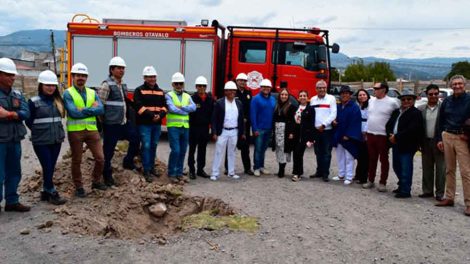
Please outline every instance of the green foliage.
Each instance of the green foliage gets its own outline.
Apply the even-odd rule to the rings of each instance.
[[[445,80],[449,80],[450,78],[451,77],[458,74],[463,76],[468,79],[470,78],[470,62],[466,61],[461,61],[459,62],[453,63],[452,66],[451,71],[446,75]]]
[[[355,81],[373,81],[378,82],[395,80],[396,78],[388,63],[382,62],[375,62],[371,64],[365,65],[362,60],[357,63],[351,64],[346,68],[343,80],[348,82]]]
[[[339,69],[334,68],[331,72],[330,79],[332,81],[339,81],[339,74],[340,74],[338,70]]]

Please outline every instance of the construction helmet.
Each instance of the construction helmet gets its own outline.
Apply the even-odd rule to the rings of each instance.
[[[57,77],[55,73],[49,70],[47,70],[42,72],[41,72],[38,77],[38,83],[40,83],[48,85],[58,85],[58,81]]]
[[[157,76],[157,73],[154,67],[152,66],[148,66],[144,67],[142,75],[145,76]]]
[[[263,79],[260,83],[260,87],[271,87],[272,89],[272,84],[270,80],[268,79]]]
[[[200,76],[198,77],[197,77],[195,81],[195,85],[206,85],[207,87],[208,83],[207,80],[204,76]]]
[[[231,81],[229,81],[225,83],[224,90],[237,90],[237,86],[236,86],[235,82]]]
[[[81,74],[88,75],[88,70],[86,66],[82,63],[77,63],[72,66],[71,73],[77,74]]]
[[[236,80],[243,80],[247,81],[248,79],[246,74],[244,73],[239,73],[236,78]]]
[[[182,73],[178,72],[177,71],[174,75],[173,73],[172,79],[172,83],[176,83],[183,82],[184,84],[185,80],[185,79]]]
[[[109,65],[110,66],[115,66],[126,67],[126,63],[125,62],[121,57],[117,56],[115,57],[114,57],[110,60]]]
[[[13,74],[17,75],[18,73],[16,69],[16,65],[15,64],[11,59],[7,58],[0,58],[0,71],[3,72],[11,74]]]

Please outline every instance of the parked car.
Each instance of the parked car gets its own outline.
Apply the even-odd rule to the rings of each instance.
[[[447,97],[452,95],[453,94],[453,90],[449,88],[440,88],[439,91],[439,101],[441,102]],[[428,100],[427,96],[424,90],[419,95],[415,103],[415,107],[418,107],[427,104]]]
[[[398,98],[401,94],[399,90],[395,88],[389,88],[389,90],[387,94],[390,97],[394,98],[400,104],[401,104],[400,100]],[[367,88],[366,90],[369,94],[371,98],[374,97],[374,89],[372,88]]]

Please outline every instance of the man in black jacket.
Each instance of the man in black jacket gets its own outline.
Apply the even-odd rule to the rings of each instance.
[[[212,132],[213,138],[216,142],[216,148],[213,161],[211,180],[216,181],[219,177],[219,170],[222,160],[223,153],[227,152],[228,168],[228,176],[234,179],[239,179],[239,176],[235,174],[235,157],[237,140],[240,138],[245,140],[244,132],[243,109],[242,103],[239,100],[235,99],[235,93],[237,88],[235,82],[230,81],[225,84],[225,97],[218,99],[214,107],[212,118]]]
[[[189,114],[189,122],[190,126],[189,131],[189,146],[188,163],[190,179],[196,179],[196,175],[206,178],[210,177],[204,170],[206,159],[205,160],[206,152],[206,147],[209,140],[209,126],[212,114],[214,101],[209,93],[206,93],[206,88],[208,83],[206,77],[200,76],[196,78],[195,84],[197,92],[192,95],[192,99],[196,106],[196,111]],[[196,149],[198,150],[197,157],[197,174],[195,168],[195,161],[194,157]]]
[[[414,106],[416,95],[410,90],[404,90],[402,94],[399,98],[401,101],[401,107],[393,112],[391,117],[386,126],[386,131],[393,150],[393,168],[399,180],[398,183],[398,189],[394,190],[396,198],[407,198],[411,197],[411,190],[413,170],[413,156],[420,147],[421,138],[423,133],[423,121],[421,112],[416,108]]]

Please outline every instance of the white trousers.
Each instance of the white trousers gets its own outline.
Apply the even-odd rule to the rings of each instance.
[[[223,129],[222,134],[217,137],[216,146],[214,154],[214,157],[212,165],[212,172],[211,176],[219,177],[219,170],[225,153],[227,153],[228,169],[228,175],[235,175],[235,161],[236,147],[238,135],[238,129],[227,130]]]
[[[346,180],[350,180],[350,182],[353,178],[354,172],[354,168],[355,160],[353,156],[339,143],[338,144],[336,148],[336,152],[338,165],[338,171],[339,177],[345,177]]]

